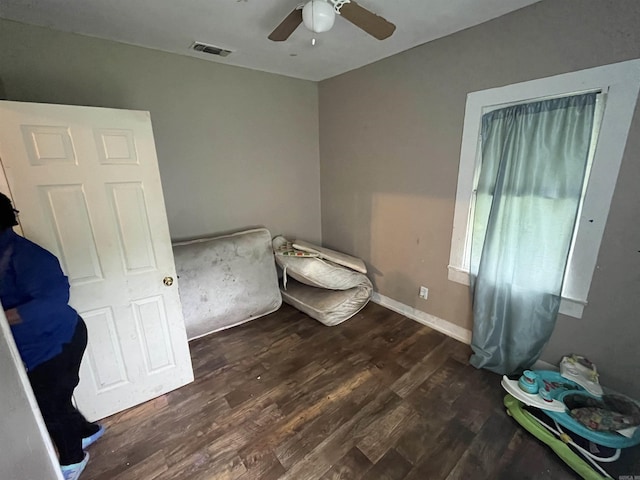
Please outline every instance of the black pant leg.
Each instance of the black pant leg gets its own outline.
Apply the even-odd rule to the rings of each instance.
[[[28,373],[33,390],[48,430],[58,450],[60,465],[67,465],[80,462],[85,457],[81,444],[83,435],[82,430],[83,426],[78,415],[86,422],[72,404],[72,394],[79,381],[79,369],[81,360],[87,344],[87,336],[86,325],[79,317],[77,326],[71,341],[63,346],[63,350],[60,354],[35,368]]]
[[[64,377],[67,381],[66,385],[67,391],[65,395],[72,399],[73,393],[79,382],[79,372],[80,366],[87,344],[88,338],[88,334],[85,322],[81,317],[78,317],[78,323],[74,337],[70,343],[66,352],[67,356],[66,361],[66,373]],[[87,437],[97,432],[100,427],[96,424],[88,422],[84,416],[78,411],[72,403],[70,403],[70,408],[68,412],[69,417],[80,429],[81,437]]]

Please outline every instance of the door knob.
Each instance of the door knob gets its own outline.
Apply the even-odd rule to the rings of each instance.
[[[174,280],[173,279],[171,276],[166,276],[165,278],[164,276],[163,282],[165,286],[170,286],[172,285]]]

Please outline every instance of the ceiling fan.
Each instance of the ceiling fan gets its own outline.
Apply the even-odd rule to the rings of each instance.
[[[316,33],[320,33],[330,30],[334,23],[336,13],[367,33],[379,40],[385,39],[392,35],[396,28],[394,24],[364,8],[352,0],[310,0],[305,4],[298,5],[274,30],[268,37],[272,41],[278,42],[287,40],[302,22],[310,30]]]

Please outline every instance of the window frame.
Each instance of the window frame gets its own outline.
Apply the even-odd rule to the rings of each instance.
[[[479,157],[481,116],[492,109],[516,103],[525,103],[552,97],[565,96],[599,90],[607,96],[590,173],[576,227],[572,250],[565,274],[567,280],[560,306],[560,313],[581,319],[587,299],[607,218],[640,88],[640,59],[638,59],[470,93],[467,97],[465,112],[448,273],[449,280],[469,286],[469,271],[464,265],[465,247],[469,235],[472,193]]]

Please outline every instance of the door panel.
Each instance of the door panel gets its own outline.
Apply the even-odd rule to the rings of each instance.
[[[140,347],[144,354],[145,365],[147,373],[151,374],[175,366],[174,352],[171,346],[169,328],[163,300],[161,296],[153,298],[146,298],[142,300],[132,302],[134,307],[134,313],[140,341]]]
[[[0,155],[25,236],[56,254],[71,283],[71,303],[85,319],[89,332],[89,345],[81,369],[81,382],[75,393],[78,406],[93,421],[147,400],[192,381],[193,376],[178,291],[174,264],[150,120],[148,112],[10,102],[0,102]],[[173,284],[163,285],[163,277],[173,277]]]
[[[100,394],[111,389],[127,384],[129,379],[125,368],[125,364],[112,309],[109,307],[84,313],[83,317],[93,338],[98,340],[89,342],[85,355],[89,365],[88,372],[93,380],[96,393]],[[101,361],[105,358],[110,358],[109,362]]]
[[[134,132],[130,130],[116,129],[109,129],[95,128],[94,132],[99,160],[102,165],[116,164],[138,164],[138,160],[135,148],[134,137]]]
[[[145,200],[143,187],[141,183],[122,183],[107,185],[117,229],[119,236],[125,271],[128,275],[147,270],[156,270],[156,263],[148,220],[147,207]]]
[[[93,281],[101,281],[103,277],[85,196],[81,184],[75,185],[45,186],[38,187],[42,209],[55,238],[57,255],[68,277],[71,285],[77,285]]]
[[[68,129],[62,126],[30,125],[22,125],[21,128],[24,139],[24,143],[30,164],[33,165],[43,165],[59,163],[75,164],[75,158],[71,138]]]

